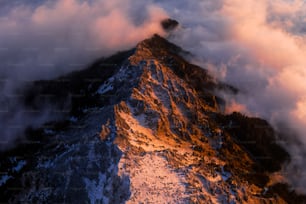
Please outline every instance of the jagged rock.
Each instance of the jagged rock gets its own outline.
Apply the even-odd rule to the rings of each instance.
[[[164,30],[165,29],[167,31],[171,31],[175,29],[179,24],[178,21],[177,21],[173,19],[166,19],[162,21],[161,24]]]

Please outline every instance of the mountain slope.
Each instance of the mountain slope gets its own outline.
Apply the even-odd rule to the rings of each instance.
[[[225,116],[222,112],[225,102],[215,94],[219,89],[234,92],[238,91],[227,85],[217,82],[203,69],[187,62],[181,55],[188,54],[179,47],[156,35],[139,43],[135,49],[118,54],[110,58],[99,60],[86,70],[73,73],[55,80],[37,82],[27,90],[24,105],[38,109],[49,103],[56,103],[59,110],[66,108],[65,114],[71,119],[61,122],[52,122],[37,130],[29,130],[29,138],[40,143],[24,145],[24,149],[34,145],[31,151],[23,153],[21,148],[3,154],[0,168],[5,171],[6,181],[0,183],[3,201],[37,203],[80,203],[242,203],[302,203],[304,198],[288,190],[286,185],[269,183],[269,173],[280,170],[282,163],[290,158],[282,148],[275,144],[275,133],[268,123],[260,119],[246,117],[238,113]],[[22,162],[22,167],[15,171],[16,164]],[[40,96],[52,95],[48,98]]]

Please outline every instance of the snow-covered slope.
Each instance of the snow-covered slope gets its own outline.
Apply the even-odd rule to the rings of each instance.
[[[32,151],[24,153],[24,157],[14,160],[14,156],[18,150],[4,154],[0,169],[7,169],[0,179],[0,185],[3,202],[21,203],[271,203],[304,202],[294,192],[290,192],[284,184],[276,184],[268,181],[270,174],[280,169],[281,163],[287,159],[287,153],[274,143],[274,132],[268,124],[259,119],[248,118],[237,113],[226,116],[222,113],[223,101],[214,93],[221,89],[235,92],[232,87],[217,82],[203,69],[189,63],[182,58],[183,50],[156,35],[149,39],[141,42],[131,51],[119,54],[109,59],[97,61],[90,69],[64,77],[70,83],[56,97],[61,108],[70,94],[81,96],[76,99],[70,98],[71,111],[67,115],[71,118],[62,125],[57,123],[33,132],[44,140],[39,140],[41,145]],[[35,85],[41,87],[30,94],[49,93],[60,85],[49,81],[42,86],[41,82]],[[267,130],[263,131],[251,127],[264,124]],[[269,144],[260,142],[263,136]],[[250,141],[255,142],[253,146],[249,148]],[[37,103],[37,99],[27,103]],[[274,168],[267,168],[271,164]],[[244,121],[245,126],[240,126]]]

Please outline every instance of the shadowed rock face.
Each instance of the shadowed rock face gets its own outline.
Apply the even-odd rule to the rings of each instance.
[[[253,158],[257,160],[263,170],[271,172],[280,170],[284,162],[289,160],[289,154],[282,148],[276,144],[276,138],[277,134],[269,124],[264,120],[257,118],[250,118],[242,115],[242,114],[235,112],[225,117],[221,115],[222,124],[226,127],[225,128],[237,141],[239,143],[249,151]]]
[[[165,29],[167,31],[171,31],[175,29],[179,24],[176,20],[172,19],[166,19],[162,21],[161,24],[164,30]]]
[[[11,201],[36,202],[129,203],[151,202],[157,203],[292,203],[291,198],[296,203],[303,203],[304,196],[298,196],[284,184],[269,185],[269,174],[279,170],[283,162],[289,159],[287,153],[275,143],[275,132],[265,120],[249,118],[238,113],[224,115],[221,110],[226,103],[214,95],[217,90],[238,91],[231,87],[215,81],[205,69],[189,63],[181,56],[187,52],[157,35],[140,43],[133,50],[120,53],[109,58],[99,60],[86,70],[73,73],[55,80],[36,82],[26,90],[25,105],[39,109],[43,108],[44,104],[54,103],[60,109],[65,107],[67,120],[59,122],[51,122],[39,129],[28,129],[30,143],[1,154],[0,169],[10,178],[1,185],[1,202]],[[171,27],[176,22],[168,21],[165,26]],[[47,95],[53,97],[41,97]]]

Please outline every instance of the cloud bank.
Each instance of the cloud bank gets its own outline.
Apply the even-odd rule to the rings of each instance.
[[[11,148],[16,140],[23,135],[23,130],[29,125],[39,125],[51,119],[52,114],[46,109],[46,113],[41,113],[39,117],[28,112],[14,97],[15,89],[22,87],[24,82],[36,80],[51,79],[75,70],[84,69],[90,63],[97,58],[110,55],[118,51],[132,48],[138,42],[156,33],[165,34],[160,25],[160,21],[168,16],[164,9],[155,5],[151,1],[146,2],[127,0],[123,2],[118,0],[106,1],[90,0],[92,1],[67,0],[45,1],[14,1],[2,0],[0,8],[0,86],[1,104],[0,117],[1,141],[0,150]]]
[[[169,13],[183,23],[183,28],[173,40],[197,55],[194,61],[209,69],[219,79],[235,86],[239,89],[240,93],[236,96],[225,95],[229,105],[227,111],[242,111],[248,115],[262,117],[266,119],[277,129],[287,134],[285,146],[292,156],[292,160],[289,166],[284,167],[284,172],[288,173],[290,182],[300,190],[306,192],[306,175],[305,171],[306,163],[306,86],[306,34],[305,30],[306,16],[306,3],[302,0],[289,1],[285,0],[261,0],[257,1],[249,0],[219,0],[214,2],[208,1],[191,1],[187,8],[173,2],[171,6],[166,7]]]
[[[164,34],[159,24],[160,20],[168,16],[163,9],[152,4],[135,3],[130,0],[124,2],[116,1],[89,1],[67,0],[59,0],[57,1],[48,1],[41,5],[36,6],[20,4],[15,5],[11,10],[5,11],[6,15],[2,16],[0,23],[0,46],[1,50],[0,54],[1,64],[1,75],[7,76],[11,78],[27,78],[32,79],[51,78],[73,70],[84,68],[84,64],[89,63],[93,58],[112,54],[113,52],[124,49],[130,48],[140,41],[156,33]]]

